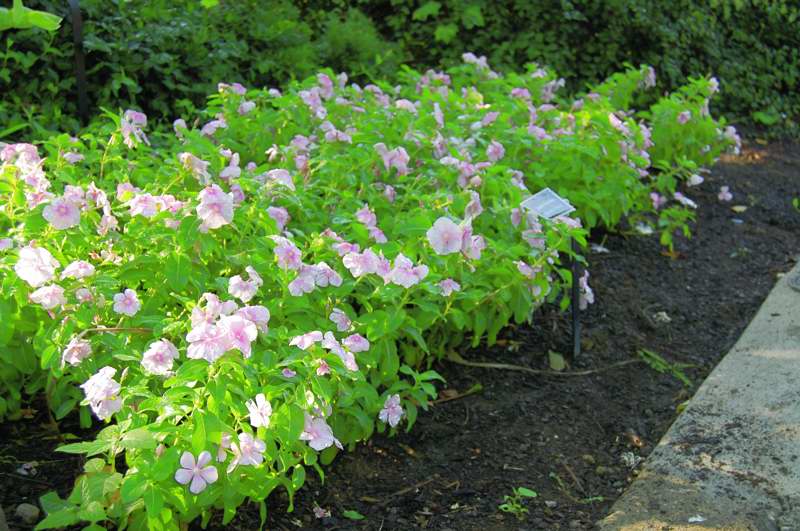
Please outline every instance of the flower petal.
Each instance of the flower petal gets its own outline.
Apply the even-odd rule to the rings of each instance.
[[[210,452],[206,451],[204,451],[199,454],[197,462],[197,467],[203,467],[208,464],[211,460],[211,456]]]
[[[183,468],[191,470],[195,467],[196,462],[194,456],[190,452],[186,451],[182,455],[180,459],[180,463]]]
[[[216,467],[212,466],[207,467],[200,470],[200,475],[203,479],[205,481],[209,484],[216,482],[218,478],[218,471]]]
[[[196,474],[198,475],[194,475],[189,489],[193,494],[197,494],[201,492],[205,489],[207,485],[205,481],[200,474]]]
[[[193,479],[193,475],[192,471],[184,468],[182,468],[177,470],[174,477],[177,482],[184,485],[189,483]]]

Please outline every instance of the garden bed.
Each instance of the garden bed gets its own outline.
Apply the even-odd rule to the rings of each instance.
[[[587,529],[602,516],[636,473],[622,460],[625,453],[645,458],[676,416],[676,410],[738,338],[781,272],[789,270],[799,250],[800,217],[789,205],[800,189],[800,148],[792,143],[746,148],[741,156],[725,158],[693,193],[699,204],[693,239],[676,242],[677,259],[663,256],[656,237],[593,234],[610,252],[590,254],[589,262],[598,302],[584,313],[583,354],[569,370],[596,369],[634,358],[639,349],[654,351],[674,363],[694,365],[684,370],[694,384],[690,390],[674,377],[658,373],[643,363],[583,376],[536,376],[520,372],[464,367],[445,362],[434,368],[448,380],[446,388],[460,394],[480,383],[482,392],[440,403],[421,416],[412,432],[392,439],[379,435],[353,453],[344,453],[328,468],[324,486],[313,474],[296,497],[294,513],[284,513],[286,501],[279,495],[270,498],[267,528],[470,529]],[[14,519],[14,508],[55,488],[64,496],[81,470],[82,457],[52,452],[59,443],[49,430],[44,405],[34,406],[25,420],[0,424],[0,499],[13,527],[26,528]],[[570,352],[569,317],[553,309],[537,313],[533,326],[506,330],[503,340],[489,352],[479,348],[462,353],[467,360],[510,363],[546,370],[548,351]],[[526,503],[530,513],[521,521],[497,509],[504,496],[521,485],[540,494]],[[227,529],[255,529],[259,523],[258,507],[245,505]],[[735,198],[731,203],[721,203],[715,198],[721,184],[730,186]],[[18,467],[36,461],[36,476],[20,476]],[[314,519],[314,504],[331,511],[331,518]],[[365,520],[350,520],[342,516],[345,509],[359,512]],[[748,206],[745,212],[732,212],[731,205]],[[77,422],[62,423],[62,431],[70,431]],[[671,321],[662,323],[657,313],[664,311]]]

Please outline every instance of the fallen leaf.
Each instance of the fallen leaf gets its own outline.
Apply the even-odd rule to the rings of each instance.
[[[555,371],[563,371],[566,367],[566,363],[563,356],[558,353],[553,351],[549,351],[548,356],[550,368]]]
[[[747,206],[741,205],[736,205],[731,207],[731,210],[736,213],[741,213],[745,212],[748,208]]]

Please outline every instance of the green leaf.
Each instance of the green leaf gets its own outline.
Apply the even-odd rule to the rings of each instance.
[[[154,484],[148,484],[144,492],[144,499],[145,507],[149,517],[154,518],[158,517],[164,505],[164,501],[159,489]]]
[[[98,501],[92,501],[87,504],[78,512],[78,516],[82,519],[91,522],[98,522],[106,519],[106,513],[102,504]]]
[[[154,434],[145,428],[137,428],[124,434],[121,440],[121,445],[127,449],[155,449],[157,445],[157,441]]]
[[[166,278],[169,284],[169,290],[179,291],[185,287],[191,274],[191,261],[185,255],[178,253],[173,253],[168,256],[164,265]]]
[[[446,44],[453,40],[453,38],[457,35],[458,31],[458,27],[452,23],[446,24],[437,25],[434,33],[434,37],[436,41],[445,43]]]
[[[192,421],[194,425],[194,428],[192,436],[192,448],[195,454],[198,454],[204,450],[205,450],[207,441],[204,418],[203,414],[196,411],[192,417]]]
[[[35,530],[54,529],[61,529],[78,523],[80,520],[77,507],[72,507],[72,508],[60,510],[46,515],[48,516],[36,525]]]
[[[538,496],[538,493],[530,489],[523,487],[519,487],[516,489],[516,493],[521,496],[526,497],[533,498]]]
[[[345,510],[342,514],[344,517],[353,520],[364,520],[365,516],[354,510]]]
[[[424,4],[413,12],[412,17],[413,20],[425,21],[430,17],[434,17],[439,14],[441,4],[436,1],[429,1]]]
[[[548,357],[550,368],[555,371],[563,371],[566,367],[566,363],[563,356],[559,353],[552,351],[548,351]]]
[[[58,447],[56,451],[73,454],[85,454],[88,456],[96,455],[108,451],[111,447],[113,441],[107,440],[98,440],[94,441],[68,444]]]
[[[479,5],[473,4],[463,10],[461,17],[462,23],[466,29],[472,29],[476,27],[481,27],[485,25],[485,22]]]
[[[121,492],[122,500],[127,503],[131,503],[142,497],[148,484],[143,474],[139,473],[136,473],[129,476],[126,476],[122,483]]]

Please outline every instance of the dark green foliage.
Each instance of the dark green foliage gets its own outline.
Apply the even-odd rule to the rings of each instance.
[[[250,87],[278,86],[293,79],[306,77],[326,63],[357,72],[366,70],[377,53],[390,49],[362,13],[352,10],[340,20],[336,14],[320,21],[321,31],[314,31],[302,18],[299,10],[288,0],[249,0],[221,1],[207,8],[198,0],[83,0],[84,37],[91,109],[94,115],[100,106],[140,108],[153,118],[173,119],[190,108],[203,106],[207,94],[214,93],[218,82],[239,82]],[[65,17],[60,30],[53,34],[36,29],[4,32],[0,44],[0,83],[4,95],[0,107],[0,139],[4,129],[15,124],[31,122],[46,128],[76,130],[76,103],[71,20],[66,1],[30,0],[28,5]],[[43,136],[41,131],[22,131],[26,137]]]
[[[450,65],[465,51],[486,55],[494,68],[514,67],[533,61],[550,66],[566,78],[570,88],[579,90],[608,76],[626,62],[655,66],[661,90],[674,90],[688,78],[713,74],[720,80],[722,92],[719,109],[737,122],[750,117],[764,125],[781,125],[794,129],[800,110],[800,7],[792,0],[513,0],[380,0],[376,1],[356,0],[390,40],[398,41],[417,65]]]

